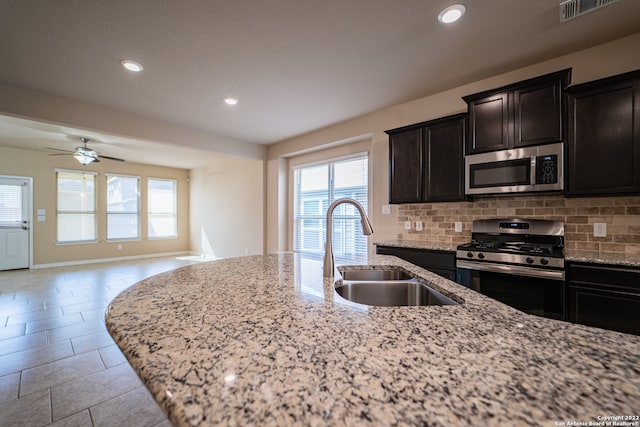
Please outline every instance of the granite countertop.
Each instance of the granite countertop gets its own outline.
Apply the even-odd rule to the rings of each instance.
[[[571,250],[565,249],[565,261],[615,265],[621,266],[640,267],[640,254],[615,252],[599,251]],[[456,251],[456,245],[439,242],[422,241],[400,240],[389,240],[391,241],[376,242],[375,245],[380,246],[433,250]]]
[[[565,259],[566,261],[613,265],[635,267],[640,267],[640,254],[614,252],[575,250],[565,250]]]
[[[225,425],[296,426],[366,425],[493,426],[554,426],[569,422],[599,422],[603,417],[640,415],[640,337],[527,315],[395,257],[375,256],[369,262],[372,266],[393,266],[411,273],[462,304],[455,306],[397,307],[372,307],[348,302],[333,292],[334,279],[322,279],[322,260],[306,258],[296,254],[286,253],[215,261],[189,266],[149,278],[131,287],[114,299],[106,314],[107,329],[175,426]]]
[[[456,251],[456,245],[450,243],[440,242],[423,241],[401,240],[388,240],[390,241],[375,242],[374,245],[381,246],[407,248],[433,250],[452,251]]]

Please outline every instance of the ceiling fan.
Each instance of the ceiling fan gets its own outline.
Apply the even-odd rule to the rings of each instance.
[[[63,151],[64,153],[49,154],[52,156],[72,154],[75,159],[79,161],[83,165],[87,165],[93,162],[100,162],[99,158],[106,159],[123,162],[125,161],[124,159],[108,156],[102,155],[97,152],[89,147],[87,147],[87,143],[91,140],[89,138],[81,137],[80,140],[83,144],[83,146],[79,146],[75,148],[75,151],[71,151],[48,147],[44,147],[50,150]]]

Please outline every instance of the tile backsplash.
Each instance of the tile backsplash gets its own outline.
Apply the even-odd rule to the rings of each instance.
[[[427,241],[453,247],[471,240],[471,228],[473,220],[492,218],[532,218],[564,221],[565,225],[565,248],[573,249],[640,254],[640,196],[628,197],[568,198],[559,195],[540,195],[536,196],[517,196],[479,197],[470,202],[432,203],[399,205],[397,219],[398,240]],[[594,223],[606,223],[606,237],[593,237]],[[455,222],[462,222],[462,232],[455,232]],[[416,221],[422,221],[423,231],[416,231]],[[405,230],[405,221],[411,221],[411,230]]]

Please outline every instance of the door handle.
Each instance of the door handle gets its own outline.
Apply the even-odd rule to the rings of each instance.
[[[29,229],[28,226],[28,221],[24,220],[26,221],[23,221],[22,225],[22,229],[24,230],[28,230]]]

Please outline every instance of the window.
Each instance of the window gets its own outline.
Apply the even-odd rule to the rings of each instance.
[[[295,178],[294,189],[294,250],[300,252],[323,254],[326,231],[326,214],[330,203],[337,199],[345,197],[352,198],[361,203],[366,211],[368,206],[368,160],[365,156],[294,169]],[[363,235],[360,216],[356,208],[349,204],[341,204],[335,210],[333,216],[332,242],[334,257],[356,261],[367,261],[367,237]]]
[[[88,172],[67,171],[57,170],[57,241],[61,243],[70,242],[96,241],[96,214],[95,191],[95,181],[96,173]]]
[[[177,185],[176,180],[150,178],[148,180],[148,236],[150,239],[155,238],[170,238],[177,237]]]
[[[22,209],[23,203],[23,191],[21,185],[9,184],[0,184],[0,226],[18,227],[22,225],[23,215]]]
[[[140,238],[139,214],[139,177],[113,175],[107,174],[107,240],[128,239],[136,239]]]

